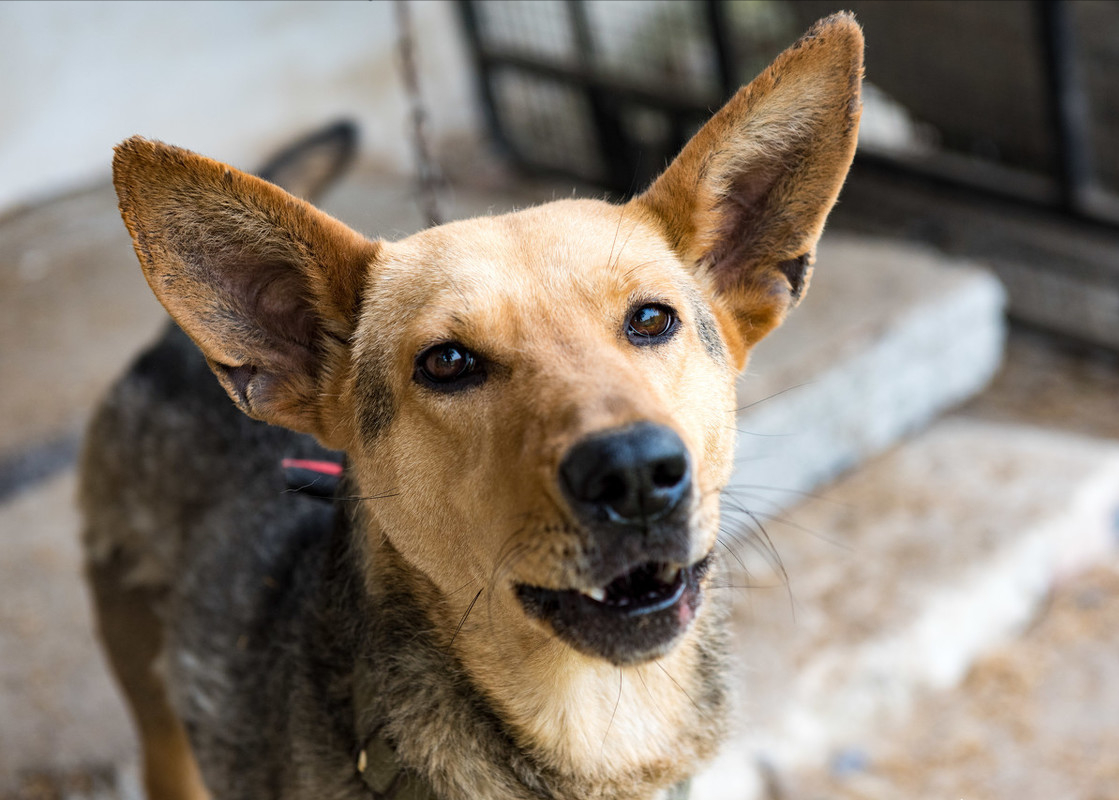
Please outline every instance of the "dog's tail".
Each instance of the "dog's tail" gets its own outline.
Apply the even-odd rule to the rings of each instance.
[[[351,165],[356,154],[359,137],[357,125],[352,121],[343,119],[303,136],[270,157],[257,172],[260,177],[313,204],[317,202],[322,195]]]

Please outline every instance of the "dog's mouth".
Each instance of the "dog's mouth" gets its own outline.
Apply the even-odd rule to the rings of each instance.
[[[636,616],[653,613],[673,605],[682,597],[687,585],[687,579],[684,568],[656,562],[648,562],[617,578],[602,588],[578,593],[592,602],[612,610],[621,615]]]
[[[695,617],[702,598],[702,582],[710,567],[710,556],[688,567],[652,561],[640,564],[602,586],[589,590],[557,590],[525,585],[516,585],[516,594],[528,614],[548,624],[559,637],[580,651],[619,664],[639,663],[663,655],[690,626]]]

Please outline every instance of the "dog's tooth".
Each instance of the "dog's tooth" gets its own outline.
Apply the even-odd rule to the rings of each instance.
[[[657,579],[661,582],[667,584],[671,584],[675,583],[682,568],[666,564],[660,568],[657,574]]]
[[[603,603],[606,598],[606,591],[602,588],[595,588],[584,593],[597,602]]]

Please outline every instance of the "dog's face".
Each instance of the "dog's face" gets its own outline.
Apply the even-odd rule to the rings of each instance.
[[[397,549],[448,594],[466,586],[484,590],[488,615],[497,607],[540,623],[583,652],[625,664],[661,654],[689,626],[699,604],[702,578],[717,531],[718,490],[727,480],[733,437],[733,380],[735,371],[708,293],[639,206],[616,207],[597,201],[562,201],[515,214],[442,226],[384,248],[370,276],[353,350],[355,367],[348,388],[359,419],[375,420],[358,433],[354,459],[366,488],[386,496],[367,509]]]
[[[846,173],[855,147],[862,40],[851,19],[837,16],[819,25],[717,113],[646,193],[620,207],[596,201],[562,201],[512,214],[453,223],[393,243],[368,241],[275,187],[194,154],[136,138],[120,146],[114,166],[121,207],[149,282],[158,297],[202,350],[235,403],[254,417],[309,433],[349,454],[372,523],[371,545],[385,538],[409,565],[433,585],[451,621],[483,593],[492,634],[514,647],[553,636],[585,656],[631,665],[662,656],[683,640],[697,615],[718,531],[718,497],[729,476],[733,443],[733,383],[752,346],[777,325],[806,289],[816,241]]]

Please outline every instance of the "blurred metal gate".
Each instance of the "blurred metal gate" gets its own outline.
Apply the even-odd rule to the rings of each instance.
[[[569,176],[604,188],[617,197],[629,196],[655,176],[703,121],[816,19],[841,8],[853,9],[868,34],[868,90],[864,129],[875,119],[899,115],[906,133],[897,141],[860,141],[852,185],[865,176],[922,187],[943,187],[967,201],[990,201],[1073,226],[1065,233],[1116,242],[1115,263],[1088,263],[1078,278],[1086,292],[1109,291],[1104,307],[1093,307],[1094,318],[1116,313],[1113,336],[1105,331],[1101,341],[1119,347],[1119,44],[1119,3],[1090,3],[1065,0],[1009,0],[998,4],[976,0],[855,0],[841,4],[820,0],[655,0],[651,2],[611,2],[607,0],[464,0],[459,5],[489,126],[503,153],[523,170]],[[1084,314],[1065,307],[1033,315],[1027,296],[1011,286],[1011,298],[1025,318],[1052,325]],[[1069,271],[1069,259],[1057,258],[1050,270]],[[1008,284],[1022,279],[1003,274]]]

